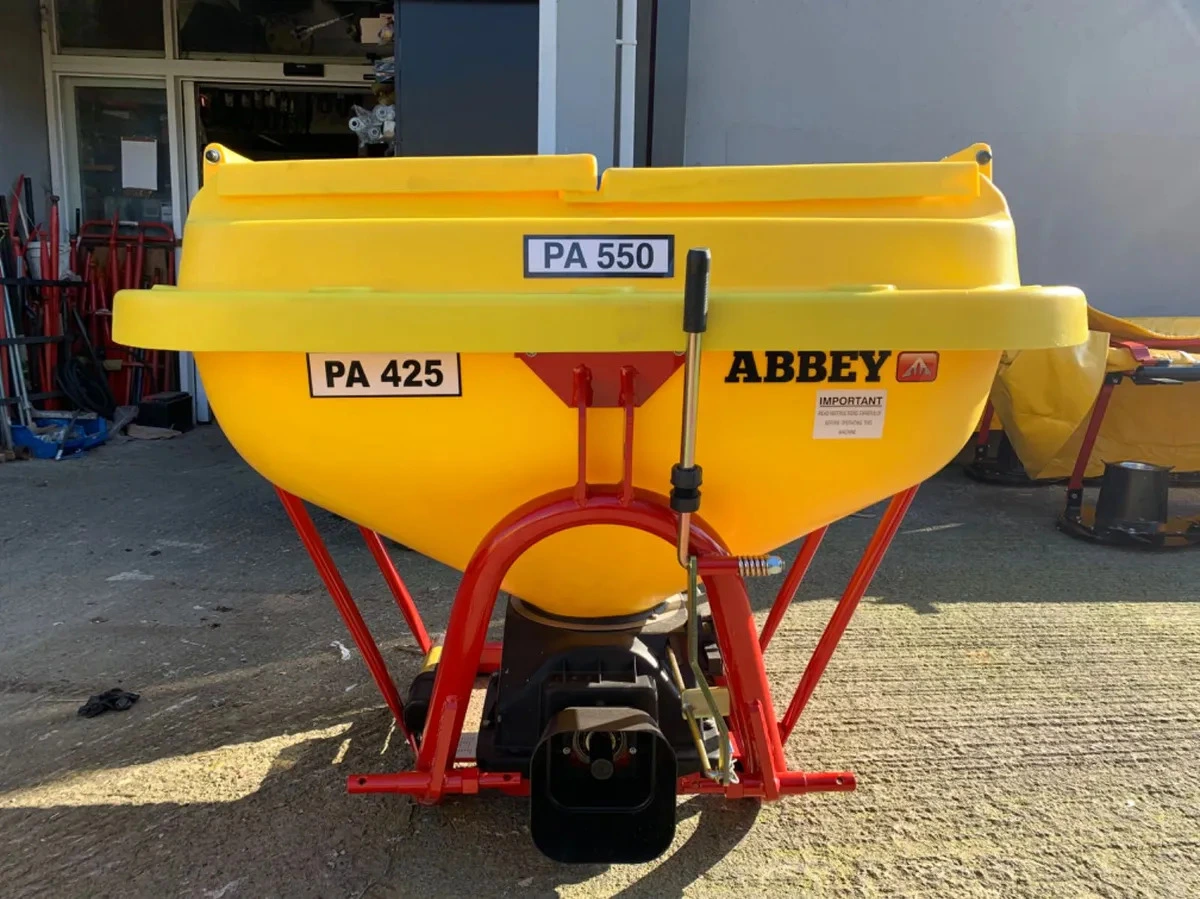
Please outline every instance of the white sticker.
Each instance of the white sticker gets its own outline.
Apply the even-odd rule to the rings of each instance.
[[[459,354],[315,354],[307,354],[310,392],[311,397],[410,396],[462,396]]]
[[[819,390],[817,394],[813,439],[880,439],[883,435],[887,390]]]
[[[524,274],[525,278],[542,277],[570,278],[653,277],[672,277],[674,273],[674,235],[527,235],[524,239]]]

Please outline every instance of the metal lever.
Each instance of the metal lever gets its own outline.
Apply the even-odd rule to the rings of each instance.
[[[695,450],[702,336],[707,327],[709,277],[711,254],[707,248],[692,248],[687,253],[685,272],[683,329],[687,336],[684,370],[684,393],[681,436],[680,462],[671,469],[670,507],[679,515],[677,557],[681,567],[689,568],[689,553],[690,517],[699,509],[702,468],[695,464]]]
[[[684,389],[680,457],[679,463],[672,467],[671,478],[670,507],[678,516],[677,556],[679,563],[688,573],[687,600],[687,639],[690,668],[707,707],[707,716],[713,719],[719,734],[719,759],[717,768],[712,767],[701,735],[696,711],[685,701],[684,712],[695,740],[704,775],[726,786],[738,780],[733,768],[728,727],[699,662],[698,589],[698,559],[689,553],[690,519],[700,506],[701,467],[695,464],[695,452],[702,336],[707,327],[709,275],[711,256],[707,248],[693,248],[688,251],[685,270],[683,329],[687,337],[684,371]],[[683,680],[671,656],[682,698],[684,694]]]

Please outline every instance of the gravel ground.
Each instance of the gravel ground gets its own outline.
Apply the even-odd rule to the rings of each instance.
[[[268,486],[237,459],[217,428],[206,428],[170,442],[113,444],[74,462],[0,465],[0,896],[480,896],[1021,896],[1200,897],[1200,552],[1151,555],[1086,546],[1053,530],[1062,488],[1015,490],[978,486],[950,469],[926,485],[788,748],[794,766],[855,769],[858,792],[800,797],[767,806],[694,798],[681,802],[677,845],[649,866],[565,867],[546,861],[530,844],[521,800],[478,796],[424,809],[400,798],[344,795],[346,773],[394,770],[409,762],[355,652],[347,661],[338,645],[351,643]],[[835,526],[767,657],[779,693],[793,684],[881,510],[877,507]],[[420,659],[352,526],[319,513],[317,519],[401,683],[416,671]],[[444,628],[456,576],[430,560],[397,550],[394,555],[434,631]],[[87,696],[114,685],[142,693],[132,711],[82,720],[74,711]],[[1192,512],[1200,508],[1200,491],[1179,491],[1172,500]],[[756,607],[765,616],[771,584],[757,582]]]

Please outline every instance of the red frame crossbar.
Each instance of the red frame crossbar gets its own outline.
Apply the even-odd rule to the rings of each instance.
[[[521,773],[483,771],[457,753],[465,716],[477,677],[498,670],[503,648],[485,639],[504,577],[523,554],[548,537],[574,528],[601,525],[627,527],[653,535],[674,547],[679,521],[663,496],[633,487],[631,458],[637,371],[631,364],[620,368],[619,404],[625,411],[622,482],[616,485],[593,485],[586,483],[587,409],[591,404],[591,371],[582,363],[575,370],[571,405],[579,407],[579,482],[535,499],[500,521],[479,544],[464,571],[451,611],[421,738],[404,729],[402,700],[381,654],[301,499],[281,489],[276,489],[386,703],[417,757],[414,771],[386,774],[353,774],[347,779],[350,793],[384,792],[409,794],[424,803],[435,803],[448,794],[474,794],[486,788],[513,795],[527,795],[530,784]],[[678,793],[720,793],[729,798],[753,797],[772,800],[793,793],[854,790],[856,782],[852,772],[809,772],[788,770],[783,747],[803,712],[916,493],[916,485],[893,497],[822,635],[781,721],[777,721],[762,655],[796,593],[827,530],[824,526],[808,536],[782,585],[760,635],[737,562],[717,533],[698,516],[691,516],[689,545],[707,594],[730,697],[729,727],[738,771],[738,781],[725,786],[696,773],[679,778]],[[362,527],[360,531],[417,643],[426,654],[432,645],[418,610],[377,533]]]

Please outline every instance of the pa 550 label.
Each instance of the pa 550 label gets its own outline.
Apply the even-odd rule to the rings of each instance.
[[[311,397],[416,396],[462,396],[459,354],[354,354],[308,354],[308,371]]]
[[[674,235],[527,235],[524,239],[524,277],[591,278],[672,277],[674,272]]]

